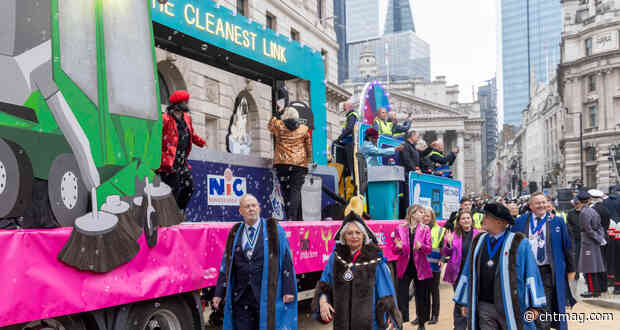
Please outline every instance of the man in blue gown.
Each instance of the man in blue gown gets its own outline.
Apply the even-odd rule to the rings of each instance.
[[[455,291],[454,302],[462,307],[463,312],[468,318],[468,329],[492,330],[501,329],[506,330],[537,329],[533,321],[539,317],[539,311],[547,304],[538,268],[534,259],[529,242],[523,234],[510,232],[507,226],[515,223],[508,209],[501,204],[495,203],[489,203],[484,208],[483,226],[487,231],[476,236],[472,243],[472,248],[468,255]]]
[[[283,228],[273,219],[260,219],[260,209],[257,199],[248,193],[240,199],[240,212],[244,221],[233,226],[228,236],[225,253],[223,257],[212,306],[217,308],[225,296],[223,328],[237,330],[258,330],[297,329],[297,296],[296,277],[287,238]]]
[[[576,302],[571,293],[568,281],[574,279],[575,275],[574,253],[572,247],[572,241],[563,217],[558,216],[552,217],[547,211],[549,201],[542,192],[532,194],[530,198],[529,207],[531,211],[524,214],[517,219],[515,225],[511,227],[512,232],[519,232],[528,237],[536,263],[540,271],[547,303],[548,311],[554,313],[565,313],[567,305],[572,307]],[[550,327],[564,330],[568,328],[565,320],[561,322],[559,318],[555,320],[549,320],[549,322],[538,322],[538,329],[546,329]]]

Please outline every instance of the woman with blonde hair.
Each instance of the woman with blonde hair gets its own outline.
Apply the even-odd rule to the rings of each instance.
[[[393,252],[398,255],[396,270],[398,281],[397,291],[398,303],[404,322],[409,321],[409,285],[413,279],[415,287],[415,299],[416,311],[419,329],[425,329],[425,324],[429,319],[429,305],[430,301],[429,292],[432,280],[432,271],[427,256],[431,252],[432,248],[430,229],[422,223],[426,212],[424,207],[419,205],[413,205],[408,208],[406,218],[406,223],[398,227],[394,234],[394,241]]]
[[[280,185],[285,205],[286,214],[288,220],[302,220],[301,205],[301,189],[306,175],[308,171],[308,166],[312,161],[312,144],[308,126],[300,123],[298,111],[293,107],[286,107],[283,112],[280,119],[274,115],[268,124],[268,128],[273,134],[275,139],[274,166]]]
[[[431,232],[432,250],[430,254],[428,254],[427,258],[430,264],[432,272],[432,284],[430,288],[431,308],[431,318],[428,324],[436,324],[438,321],[440,306],[439,287],[441,271],[441,255],[440,250],[443,242],[443,238],[446,230],[436,222],[435,214],[432,208],[426,207],[425,209],[424,224],[429,227]]]

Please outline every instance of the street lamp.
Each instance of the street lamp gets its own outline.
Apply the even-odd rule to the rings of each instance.
[[[579,120],[580,126],[579,130],[580,138],[579,136],[580,146],[580,178],[582,186],[584,183],[584,165],[583,134],[583,116],[582,112],[570,112],[568,111],[568,107],[565,107],[566,113],[569,115],[573,115],[575,114],[579,115]]]

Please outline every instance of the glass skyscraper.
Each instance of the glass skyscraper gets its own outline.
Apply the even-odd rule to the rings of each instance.
[[[349,57],[349,78],[353,81],[359,81],[365,78],[360,76],[359,67],[360,54],[366,47],[370,47],[374,52],[377,65],[377,76],[373,79],[386,79],[388,72],[388,67],[386,64],[386,43],[387,45],[390,81],[413,79],[417,77],[423,77],[426,81],[430,81],[431,68],[430,59],[430,47],[428,43],[421,39],[412,31],[407,32],[402,32],[387,34],[375,39],[364,42],[353,43],[348,45]]]
[[[555,70],[560,60],[560,46],[562,26],[562,14],[560,0],[497,0],[501,2],[501,14],[502,80],[504,115],[504,123],[521,126],[521,112],[527,107],[530,97],[530,85],[549,81],[550,73]]]
[[[415,32],[415,28],[410,0],[388,0],[388,6],[386,18],[385,23],[385,34],[405,31],[411,31]]]
[[[380,4],[378,0],[346,0],[346,42],[350,44],[353,43],[378,38],[381,34],[382,20],[380,17]]]
[[[338,54],[338,84],[342,83],[344,80],[348,79],[348,45],[346,41],[346,1],[340,0],[333,0],[334,13],[335,19],[334,29],[336,33],[337,41],[339,45]]]

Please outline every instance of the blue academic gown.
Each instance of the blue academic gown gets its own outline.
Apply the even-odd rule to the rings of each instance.
[[[392,277],[389,269],[386,263],[385,257],[382,257],[382,259],[376,267],[375,276],[375,280],[374,301],[372,309],[373,316],[374,314],[375,316],[377,300],[384,297],[391,296],[394,298],[394,305],[397,306],[396,293],[392,281]],[[324,282],[333,287],[333,270],[335,259],[334,253],[332,253],[322,273],[320,281]],[[373,330],[378,330],[384,328],[379,328],[375,317],[373,317]],[[331,300],[329,304],[334,304]]]
[[[526,310],[532,308],[539,309],[546,305],[546,299],[539,271],[528,240],[523,238],[516,249],[516,265],[510,265],[511,249],[515,234],[508,232],[503,245],[498,252],[501,258],[498,267],[500,292],[496,293],[496,297],[501,297],[508,330],[519,330],[523,329],[536,330],[535,322],[526,322],[523,317]],[[477,267],[473,267],[471,279],[469,271],[472,250],[474,254],[474,261],[479,260],[481,249],[486,247],[486,240],[488,233],[482,233],[467,258],[456,288],[453,300],[457,304],[468,307],[471,318],[471,329],[478,329],[477,318],[479,279]],[[514,312],[511,293],[515,288],[520,310]],[[510,286],[510,276],[515,276],[516,288]],[[471,289],[472,298],[468,295]],[[520,320],[515,319],[520,316]]]
[[[575,271],[575,266],[573,262],[572,242],[567,229],[564,219],[556,215],[552,220],[549,216],[545,224],[547,233],[551,233],[551,237],[547,234],[545,238],[545,246],[551,246],[551,253],[553,264],[551,264],[553,275],[554,285],[556,293],[558,309],[557,313],[565,313],[566,309],[567,301],[569,306],[573,306],[576,302],[572,295],[568,282],[567,273]],[[524,234],[529,237],[530,222],[534,213],[528,212],[516,219],[515,223],[510,230],[513,232],[519,232]],[[560,329],[567,330],[567,323],[564,321],[560,323]]]
[[[295,297],[294,301],[287,304],[283,303],[282,282],[282,276],[285,271],[291,272],[294,279],[296,277],[293,266],[286,270],[285,258],[291,258],[290,253],[289,244],[285,232],[278,223],[277,228],[279,244],[279,268],[277,286],[277,290],[275,298],[275,329],[297,329],[298,321],[297,304],[297,289],[294,285]],[[263,250],[264,248],[264,261],[261,286],[261,292],[259,300],[260,308],[260,313],[259,330],[268,330],[267,325],[267,321],[269,261],[270,251],[269,252],[267,221],[261,218],[262,231],[264,239]],[[235,328],[232,318],[232,298],[232,289],[235,283],[227,283],[225,300],[226,302],[224,309],[225,316],[223,325],[223,329],[245,330]],[[234,247],[241,243],[242,236],[245,224],[243,222],[235,234],[233,246]],[[221,264],[220,277],[225,269],[226,258],[224,257]],[[235,253],[232,253],[228,267],[232,269]]]

